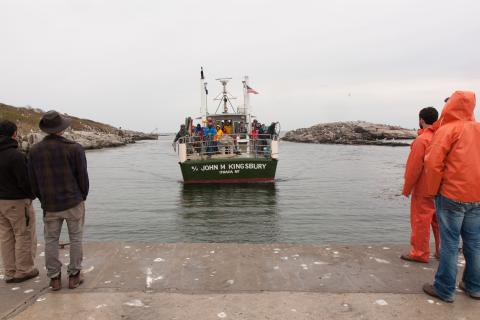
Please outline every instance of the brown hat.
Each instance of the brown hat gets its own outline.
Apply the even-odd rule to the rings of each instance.
[[[46,133],[51,134],[59,133],[63,131],[71,125],[71,119],[64,117],[54,110],[50,110],[43,115],[41,119],[39,124],[39,128]]]

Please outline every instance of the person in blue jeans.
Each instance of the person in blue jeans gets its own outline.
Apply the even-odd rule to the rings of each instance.
[[[461,237],[463,241],[463,252],[466,262],[464,273],[458,287],[471,298],[480,300],[480,124],[474,120],[475,93],[466,91],[456,91],[447,102],[440,118],[434,125],[435,133],[426,153],[425,160],[425,170],[428,193],[436,196],[435,200],[436,210],[440,233],[440,260],[433,284],[425,284],[422,289],[429,295],[447,302],[454,302],[458,265],[458,245]]]

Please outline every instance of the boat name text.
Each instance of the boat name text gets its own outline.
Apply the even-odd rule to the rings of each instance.
[[[238,170],[264,170],[268,164],[260,163],[232,163],[230,164],[212,164],[204,165],[199,168],[198,166],[191,166],[192,171],[195,172],[200,171],[204,172],[209,171],[218,171],[226,173],[238,173]],[[234,172],[231,170],[235,170]]]

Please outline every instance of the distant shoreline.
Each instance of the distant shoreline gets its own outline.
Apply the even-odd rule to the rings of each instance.
[[[157,140],[159,135],[154,133],[150,134],[117,128],[110,125],[86,119],[79,118],[65,114],[65,116],[72,120],[71,126],[66,131],[64,135],[66,138],[74,141],[80,144],[87,150],[109,148],[122,146],[144,140]],[[42,140],[45,134],[39,130],[38,124],[45,111],[37,108],[25,107],[16,107],[0,103],[0,118],[9,120],[17,124],[18,130],[18,141],[22,150],[28,152],[32,145]]]

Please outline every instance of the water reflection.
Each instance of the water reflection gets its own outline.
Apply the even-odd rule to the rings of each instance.
[[[272,242],[277,240],[280,232],[278,223],[277,188],[274,183],[268,184],[226,185],[182,185],[180,189],[179,212],[177,216],[177,231],[181,233],[182,240],[186,242]]]

